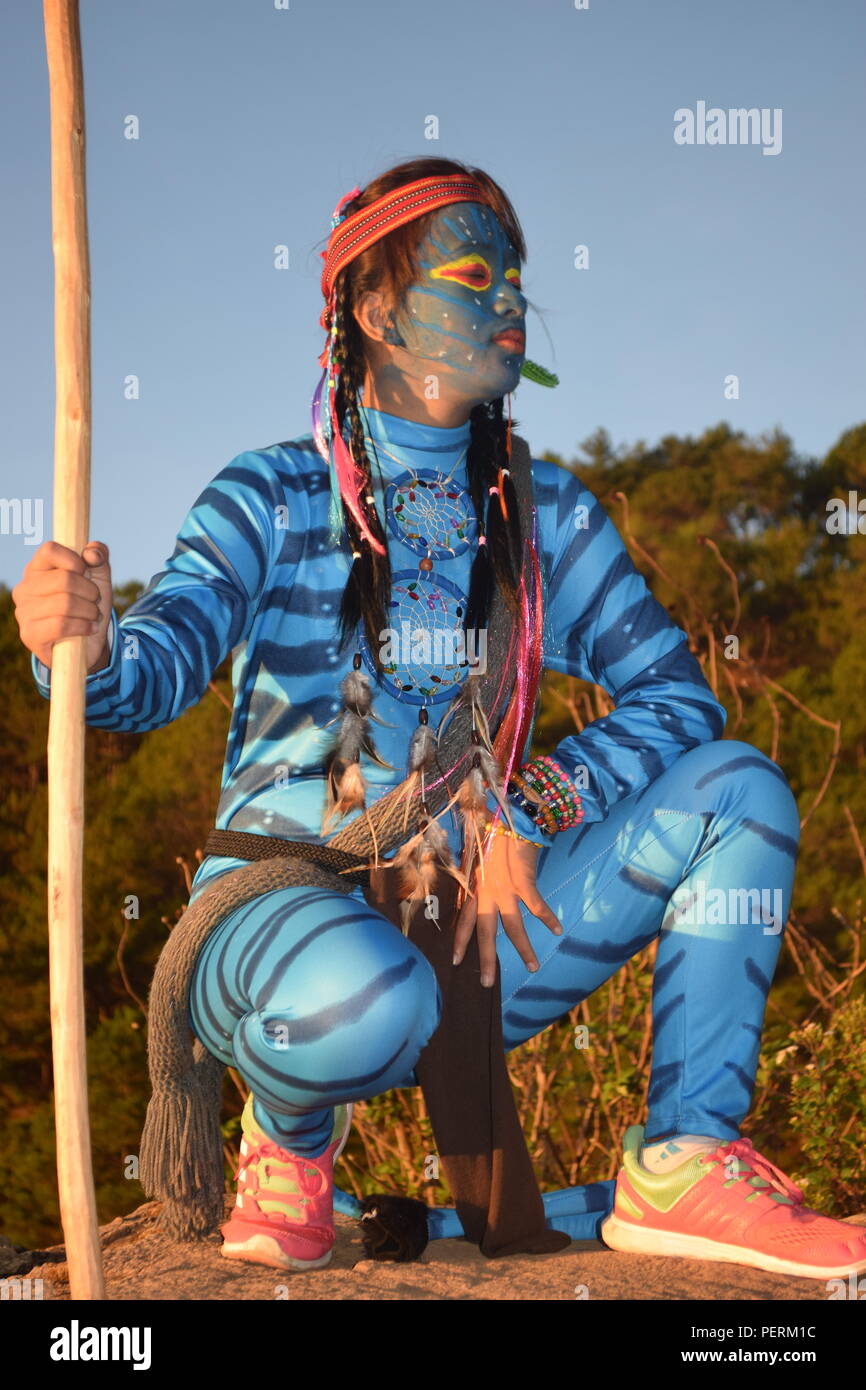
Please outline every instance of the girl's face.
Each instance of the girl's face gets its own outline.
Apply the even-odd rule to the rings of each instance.
[[[525,356],[525,325],[526,301],[520,289],[520,259],[493,210],[480,203],[462,202],[443,207],[435,216],[417,250],[422,276],[408,290],[393,316],[384,341],[405,350],[411,360],[395,353],[395,364],[415,378],[438,377],[439,394],[454,394],[478,403],[501,396],[516,388]]]

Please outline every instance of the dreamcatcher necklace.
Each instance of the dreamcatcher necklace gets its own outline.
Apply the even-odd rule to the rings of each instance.
[[[417,556],[414,570],[398,568],[393,571],[390,611],[392,628],[403,633],[403,646],[412,645],[412,659],[402,656],[395,661],[391,648],[384,658],[383,672],[392,694],[411,703],[439,703],[461,682],[468,664],[463,630],[467,596],[456,584],[453,572],[449,577],[433,568],[435,560],[452,560],[468,551],[477,535],[479,546],[485,543],[467,484],[454,480],[469,451],[468,442],[458,453],[449,470],[419,467],[382,444],[381,452],[405,471],[390,480],[383,479],[378,440],[369,431],[364,437],[385,488],[385,523],[402,547]]]
[[[431,633],[462,630],[466,598],[451,580],[433,573],[435,558],[455,557],[469,549],[477,534],[479,546],[487,544],[467,487],[453,481],[470,448],[467,443],[448,470],[417,468],[365,431],[364,440],[376,462],[385,491],[385,517],[389,529],[418,557],[418,571],[396,571],[392,577],[391,623],[397,632],[408,625],[416,637]],[[468,891],[467,861],[458,870],[451,855],[442,817],[455,806],[462,821],[470,860],[480,847],[480,825],[486,813],[483,778],[490,777],[499,801],[502,795],[488,732],[474,728],[472,765],[458,791],[435,817],[426,802],[426,781],[436,764],[438,737],[430,723],[427,705],[452,697],[469,661],[458,652],[455,659],[433,658],[433,665],[424,671],[424,657],[418,658],[421,670],[385,663],[387,686],[398,699],[420,705],[417,725],[408,746],[408,780],[404,816],[406,829],[413,793],[420,793],[419,817],[415,832],[394,858],[404,901],[404,932],[411,912],[420,900],[429,899],[436,871],[442,870],[456,877],[464,891]],[[343,710],[337,757],[331,766],[337,777],[329,776],[324,832],[350,809],[365,807],[364,780],[356,760],[360,748],[380,762],[370,735],[372,688],[358,652],[354,659],[354,670],[343,684]],[[400,466],[405,472],[389,483],[382,474],[380,453]]]
[[[390,526],[411,549],[422,550],[418,571],[429,573],[433,568],[434,556],[453,556],[467,544],[470,517],[465,489],[453,483],[454,476],[468,454],[469,445],[464,446],[446,477],[437,469],[431,477],[425,477],[369,434],[365,434],[365,443],[371,445],[378,464],[379,452],[406,469],[409,478],[387,488],[386,505]],[[448,543],[452,536],[455,544]]]

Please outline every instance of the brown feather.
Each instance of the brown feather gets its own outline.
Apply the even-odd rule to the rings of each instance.
[[[483,748],[478,749],[482,773],[510,829],[515,830],[510,808],[503,793],[501,773],[498,763],[494,755]]]
[[[351,762],[342,767],[336,761],[328,772],[326,802],[324,810],[321,833],[326,834],[335,821],[341,819],[352,810],[366,806],[366,786],[360,766],[357,762]]]

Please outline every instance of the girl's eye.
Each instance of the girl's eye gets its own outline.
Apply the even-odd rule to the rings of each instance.
[[[476,255],[467,255],[439,267],[431,271],[431,278],[440,278],[458,282],[470,288],[481,290],[489,288],[492,277],[490,265],[481,257]]]
[[[515,268],[511,268],[505,271],[505,278],[515,285],[517,288],[521,288],[521,273],[519,269]]]

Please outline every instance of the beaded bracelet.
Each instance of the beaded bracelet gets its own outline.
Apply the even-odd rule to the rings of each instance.
[[[571,828],[580,824],[584,819],[585,813],[582,800],[575,790],[574,785],[561,766],[551,756],[545,755],[531,760],[520,769],[520,773],[532,792],[540,795],[552,813],[558,830]]]
[[[484,827],[485,834],[491,831],[496,833],[518,841],[530,844],[537,848],[537,843],[531,839],[521,835],[498,822],[488,822]]]
[[[541,817],[536,819],[536,823],[541,824],[551,833],[579,825],[584,819],[585,813],[581,798],[576,792],[573,784],[559,764],[551,757],[544,755],[525,763],[514,779],[524,794],[539,798]]]
[[[519,773],[512,773],[512,778],[507,785],[506,790],[510,800],[530,817],[540,827],[544,826],[546,831],[550,825],[549,835],[557,829],[547,809],[538,800],[538,795],[530,795],[530,789]]]
[[[537,825],[551,835],[555,834],[558,826],[552,807],[548,806],[538,790],[523,777],[522,770],[514,773],[508,785],[508,794],[518,807],[524,810]]]

